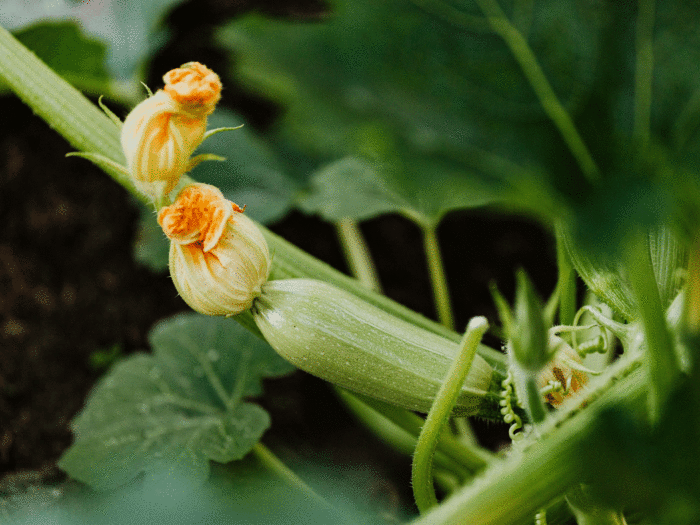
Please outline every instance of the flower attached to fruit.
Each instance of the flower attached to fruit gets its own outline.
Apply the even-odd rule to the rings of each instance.
[[[261,285],[267,281],[271,260],[267,244],[256,224],[243,213],[243,209],[225,198],[218,188],[206,184],[196,183],[187,186],[179,194],[173,204],[162,208],[158,215],[158,221],[171,242],[169,258],[170,273],[177,290],[188,305],[198,312],[209,315],[235,315],[250,308],[255,298],[261,294]]]
[[[127,168],[138,189],[156,200],[170,192],[176,185],[182,175],[198,162],[190,157],[204,139],[208,118],[220,98],[221,82],[216,74],[201,64],[194,62],[171,71],[164,75],[165,87],[136,106],[123,123],[121,135],[121,142],[127,161]]]
[[[581,369],[581,359],[578,353],[565,341],[557,335],[549,335],[549,346],[554,358],[537,374],[537,382],[539,387],[544,389],[546,401],[553,406],[557,407],[566,399],[572,397],[588,383],[588,374]]]

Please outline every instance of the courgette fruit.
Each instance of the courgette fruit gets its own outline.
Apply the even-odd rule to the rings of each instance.
[[[302,370],[350,390],[416,411],[427,412],[458,350],[455,342],[413,325],[361,300],[352,294],[321,281],[309,279],[270,280],[262,286],[262,293],[253,303],[252,311],[255,322],[266,339],[280,355]],[[487,394],[492,404],[497,385],[492,384],[493,368],[477,354],[454,408],[454,414],[465,415],[479,414]],[[495,406],[490,412],[498,412]]]

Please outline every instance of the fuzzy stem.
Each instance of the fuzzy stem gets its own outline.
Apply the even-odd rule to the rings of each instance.
[[[590,468],[587,450],[595,454],[595,446],[601,430],[597,422],[598,412],[593,405],[584,410],[560,414],[547,420],[542,431],[541,438],[520,453],[513,454],[504,460],[492,462],[488,469],[470,485],[462,488],[448,499],[425,515],[414,521],[411,525],[455,525],[467,523],[471,525],[518,525],[532,522],[532,518],[539,510],[548,506],[562,494],[585,478]],[[600,385],[605,391],[594,405],[599,408],[612,405],[635,412],[643,404],[647,385],[647,378],[643,368],[637,368],[621,379]],[[629,361],[625,367],[633,366]]]
[[[422,225],[424,240],[424,249],[429,268],[435,303],[437,309],[438,317],[442,325],[451,330],[454,330],[454,321],[447,283],[439,245],[436,233],[436,226],[432,225]]]
[[[470,320],[460,346],[459,354],[452,364],[443,383],[438,392],[419,436],[412,468],[412,481],[415,501],[422,514],[438,503],[434,490],[432,472],[433,456],[438,442],[439,436],[450,416],[453,406],[471,367],[479,342],[488,328],[488,321],[483,317],[475,317]]]

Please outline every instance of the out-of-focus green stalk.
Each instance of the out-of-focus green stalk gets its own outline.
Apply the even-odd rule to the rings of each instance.
[[[382,293],[382,290],[377,271],[363,236],[356,221],[350,218],[344,218],[336,223],[336,229],[348,264],[352,273],[365,287],[378,293]]]

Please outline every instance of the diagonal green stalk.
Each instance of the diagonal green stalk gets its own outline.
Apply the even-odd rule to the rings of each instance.
[[[438,504],[434,489],[432,471],[433,458],[440,434],[448,420],[455,402],[470,369],[478,346],[481,339],[488,328],[488,321],[483,317],[476,317],[471,319],[460,344],[460,351],[452,364],[429,412],[418,439],[412,467],[412,484],[416,503],[421,513],[426,512],[432,507]]]
[[[435,303],[439,319],[442,325],[451,330],[454,330],[454,322],[448,288],[435,225],[431,224],[421,225],[423,233],[424,249],[429,268]]]
[[[378,293],[382,293],[382,290],[377,271],[361,231],[357,223],[354,219],[348,217],[342,219],[336,223],[336,230],[341,243],[346,260],[352,273],[365,287]]]
[[[492,29],[505,41],[534,91],[547,115],[557,128],[577,162],[582,172],[590,182],[594,183],[599,180],[600,174],[597,166],[585,143],[576,128],[572,119],[560,102],[539,64],[537,59],[526,40],[520,32],[508,19],[496,0],[476,0],[487,18]]]
[[[655,0],[638,0],[638,11],[636,24],[635,47],[636,52],[633,135],[639,142],[642,147],[648,143],[650,136],[650,122],[652,95],[653,65],[654,61],[653,52],[653,34],[655,14]]]

